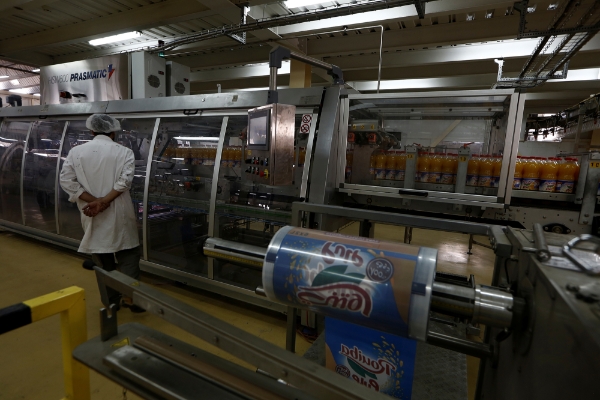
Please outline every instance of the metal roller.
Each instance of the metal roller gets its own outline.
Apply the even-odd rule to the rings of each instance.
[[[426,331],[429,309],[442,314],[466,319],[472,322],[500,328],[510,328],[514,321],[513,308],[515,300],[511,293],[490,286],[478,285],[471,287],[445,282],[433,282],[429,289],[424,285],[426,294],[428,289],[431,297],[427,297],[427,304],[420,305],[413,314],[417,313],[422,320],[419,324],[420,338],[424,338],[422,333]],[[263,287],[257,289],[256,293],[270,298],[276,301],[302,308],[311,307],[308,303],[290,301],[288,297],[275,294],[273,271],[278,255],[285,253],[291,258],[297,252],[297,257],[306,256],[308,250],[298,249],[294,250],[287,248],[284,252],[280,252],[284,239],[291,230],[308,234],[315,234],[325,244],[324,236],[340,243],[349,240],[367,247],[376,243],[386,243],[370,239],[352,238],[347,236],[290,227],[284,227],[277,233],[266,250],[264,248],[216,238],[207,238],[203,246],[203,255],[259,269],[267,268],[269,276],[266,280],[263,273]],[[434,255],[424,256],[427,250],[435,250],[411,246],[416,257],[428,262],[427,270],[435,271],[435,259]],[[384,252],[388,254],[391,250],[401,254],[404,245],[391,242]],[[409,297],[421,299],[413,296],[415,288],[421,286],[417,285],[409,290],[406,302],[410,303]],[[322,307],[316,307],[318,312],[328,312]],[[322,255],[314,253],[315,259]],[[293,282],[290,284],[298,286],[299,282]],[[340,265],[348,262],[342,259]],[[284,285],[286,279],[281,279]]]

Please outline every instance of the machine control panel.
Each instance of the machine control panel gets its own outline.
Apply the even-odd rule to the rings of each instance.
[[[293,178],[294,146],[295,120],[295,106],[280,104],[273,104],[253,109],[248,111],[248,126],[247,143],[243,169],[246,178],[254,182],[275,186],[292,184]]]

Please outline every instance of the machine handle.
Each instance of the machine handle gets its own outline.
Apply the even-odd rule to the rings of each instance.
[[[539,261],[547,261],[551,258],[551,254],[546,243],[544,235],[544,231],[540,223],[535,223],[533,227],[536,249],[536,256]]]
[[[589,234],[584,234],[580,236],[575,238],[570,241],[564,246],[562,251],[564,255],[578,267],[583,271],[590,275],[600,275],[600,265],[591,265],[586,262],[573,253],[572,250],[578,243],[583,242],[593,242],[596,246],[594,251],[597,251],[600,246],[600,238],[595,237]]]

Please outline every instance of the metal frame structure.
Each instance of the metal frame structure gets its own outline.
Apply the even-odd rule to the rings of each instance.
[[[209,215],[210,235],[215,233],[216,197],[220,168],[220,161],[229,116],[248,114],[246,109],[266,104],[267,91],[235,94],[222,94],[90,103],[81,103],[65,105],[52,105],[12,108],[6,108],[0,111],[1,122],[14,121],[59,120],[65,123],[61,140],[61,152],[70,120],[79,120],[93,113],[109,113],[117,118],[125,117],[129,119],[146,118],[155,118],[150,144],[143,190],[142,238],[143,252],[142,269],[155,274],[263,307],[285,312],[286,308],[271,302],[251,290],[229,283],[215,279],[212,258],[209,258],[209,273],[207,277],[161,265],[150,261],[148,229],[149,175],[159,128],[161,121],[168,117],[176,117],[211,116],[222,117],[217,154],[213,171]],[[319,118],[324,114],[315,111],[321,102],[323,95],[323,88],[280,90],[280,99],[284,102],[297,104],[297,114],[309,114],[313,116],[309,133],[307,146],[312,152]],[[60,214],[57,201],[54,210],[57,228],[57,234],[26,226],[23,190],[24,156],[21,162],[22,166],[20,179],[21,225],[0,220],[0,227],[72,249],[76,251],[79,241],[61,235],[59,224]],[[311,153],[307,152],[306,163],[301,176],[301,182],[296,183],[301,197],[308,196],[308,186],[311,170]],[[58,157],[56,174],[53,178],[55,182],[55,198],[60,194],[58,184],[60,157]],[[25,141],[26,147],[33,127],[31,122]],[[312,182],[318,185],[321,176],[317,175]],[[328,137],[324,131],[319,137]]]
[[[510,171],[514,171],[517,156],[525,99],[525,94],[509,89],[504,90],[485,90],[446,92],[405,93],[365,94],[349,94],[346,98],[342,99],[341,112],[344,116],[344,120],[340,122],[340,140],[337,157],[340,172],[338,171],[336,185],[341,193],[377,196],[401,199],[405,201],[426,201],[477,206],[488,208],[503,208],[510,203],[512,195],[512,175]],[[413,174],[407,173],[410,177],[406,180],[402,189],[396,186],[392,187],[376,186],[344,183],[343,172],[346,165],[346,139],[350,109],[349,104],[351,100],[404,99],[415,99],[415,103],[421,98],[434,98],[447,99],[451,103],[454,98],[465,98],[478,96],[502,96],[511,97],[508,109],[506,133],[499,186],[496,195],[459,193],[457,187],[461,184],[458,182],[452,193],[452,187],[445,187],[439,184],[439,190],[417,189],[406,182],[410,182]]]

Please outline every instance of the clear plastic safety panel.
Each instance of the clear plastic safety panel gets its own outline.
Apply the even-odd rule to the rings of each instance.
[[[208,234],[208,225],[213,174],[219,137],[223,122],[223,117],[174,117],[161,119],[157,134],[149,181],[147,222],[148,260],[156,263],[199,275],[207,275],[207,261],[198,247],[203,237]]]
[[[214,236],[225,239],[256,246],[267,247],[274,234],[282,227],[291,223],[291,204],[300,200],[300,188],[305,160],[308,131],[300,132],[302,115],[297,113],[295,124],[294,180],[292,185],[282,186],[272,186],[260,182],[263,178],[266,182],[269,177],[264,175],[269,169],[264,160],[253,157],[252,151],[246,148],[245,136],[248,119],[246,115],[230,116],[225,135],[220,166],[216,200],[215,225]],[[253,290],[261,284],[261,271],[227,262],[215,260],[214,277],[218,279],[235,283]],[[254,173],[258,178],[254,179],[250,176]]]
[[[20,188],[23,156],[25,144],[31,123],[29,122],[7,121],[2,126],[0,133],[0,218],[7,221],[22,224],[22,214]]]
[[[57,163],[60,149],[60,144],[65,124],[65,121],[37,121],[33,123],[26,150],[23,177],[23,200],[25,220],[25,225],[49,232],[56,233],[55,204],[55,199]]]

